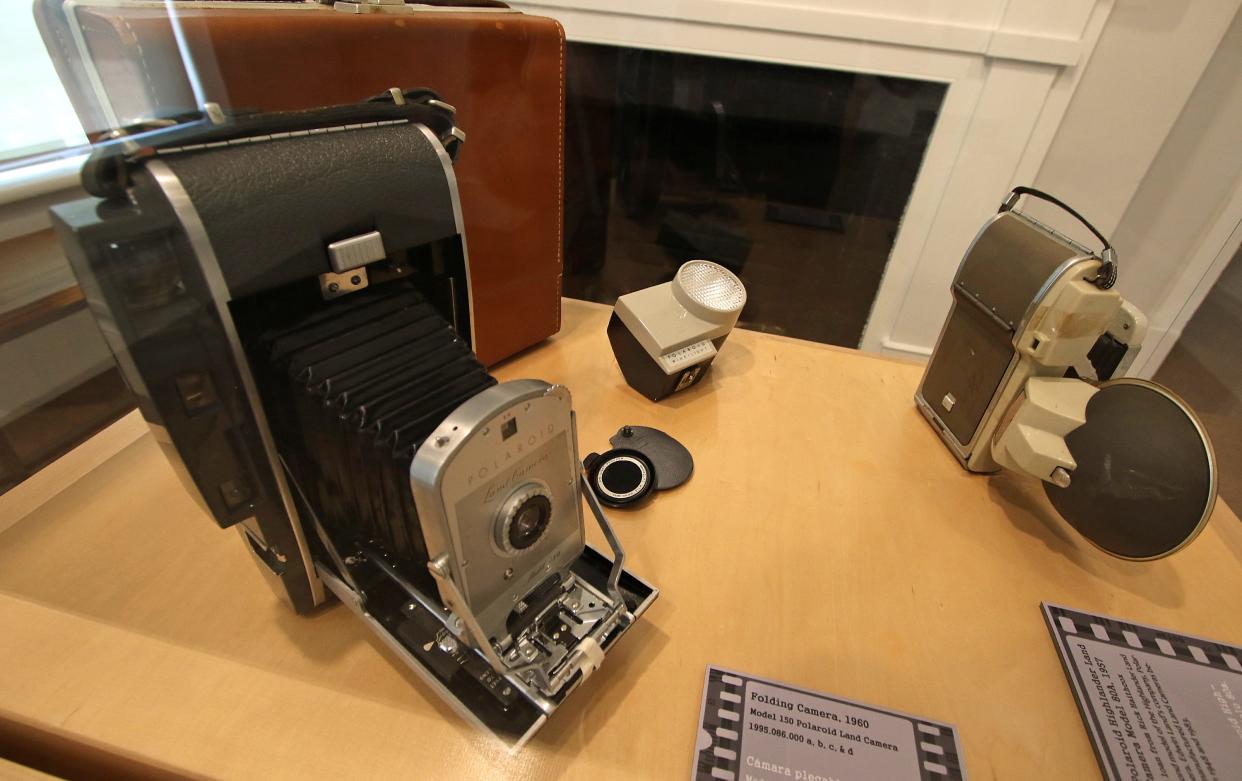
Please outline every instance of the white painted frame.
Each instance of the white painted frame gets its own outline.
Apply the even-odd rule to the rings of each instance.
[[[967,11],[939,10],[936,19],[915,3],[890,0],[887,6],[909,6],[909,16],[885,15],[841,0],[820,6],[794,6],[768,0],[600,0],[590,4],[569,0],[542,0],[515,4],[520,10],[555,17],[562,23],[570,40],[945,82],[948,89],[904,215],[860,346],[865,350],[920,357],[928,356],[949,305],[949,282],[970,239],[1012,185],[1033,180],[1065,112],[1077,80],[1112,7],[1112,0],[977,0]]]

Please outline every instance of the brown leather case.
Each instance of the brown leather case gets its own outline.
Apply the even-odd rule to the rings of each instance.
[[[205,97],[227,109],[286,110],[355,102],[393,87],[428,87],[457,108],[456,123],[468,135],[455,164],[468,243],[477,355],[490,365],[554,334],[560,325],[564,103],[564,32],[557,21],[500,9],[424,8],[413,12],[352,14],[310,3],[176,3],[180,28]],[[36,17],[52,58],[88,133],[152,117],[169,116],[197,108],[171,23],[163,7],[147,2],[36,0]]]

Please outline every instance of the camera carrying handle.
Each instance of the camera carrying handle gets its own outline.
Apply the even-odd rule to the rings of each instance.
[[[1017,186],[1012,189],[1000,206],[998,214],[1014,210],[1022,195],[1029,195],[1053,204],[1072,216],[1090,231],[1102,243],[1101,266],[1093,283],[1102,289],[1110,289],[1116,282],[1118,273],[1115,250],[1107,238],[1084,217],[1078,212],[1059,199],[1045,192],[1029,186]]]
[[[273,112],[240,111],[228,113],[215,103],[205,104],[200,110],[170,117],[146,120],[112,131],[92,145],[92,152],[83,167],[81,176],[82,186],[90,194],[102,198],[123,197],[130,184],[130,171],[145,160],[161,153],[179,152],[230,143],[246,143],[266,138],[346,129],[383,123],[415,122],[427,126],[440,140],[452,158],[465,136],[454,124],[455,108],[441,100],[436,92],[425,88],[406,89],[393,88],[362,102],[304,110]]]

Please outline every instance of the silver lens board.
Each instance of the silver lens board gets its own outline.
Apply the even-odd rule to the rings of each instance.
[[[456,589],[436,580],[442,602],[457,614],[472,613],[487,638],[500,639],[507,635],[506,621],[516,605],[554,574],[568,580],[571,566],[582,553],[585,543],[577,446],[568,389],[535,380],[506,382],[483,391],[453,411],[419,449],[411,466],[411,484],[431,562],[440,562],[444,577],[451,579]],[[519,523],[528,530],[525,535],[512,535]],[[456,604],[455,589],[465,604]]]

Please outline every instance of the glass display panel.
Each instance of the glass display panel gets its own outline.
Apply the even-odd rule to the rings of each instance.
[[[1232,507],[1242,507],[1242,361],[1237,350],[1229,348],[1242,330],[1242,251],[1238,251],[1193,315],[1153,378],[1176,392],[1194,409],[1211,439],[1216,459],[1219,496]]]
[[[687,258],[709,258],[738,273],[749,291],[742,327],[857,348],[947,88],[934,82],[694,55],[570,42],[567,49],[565,294],[611,305],[619,295],[666,281]]]

